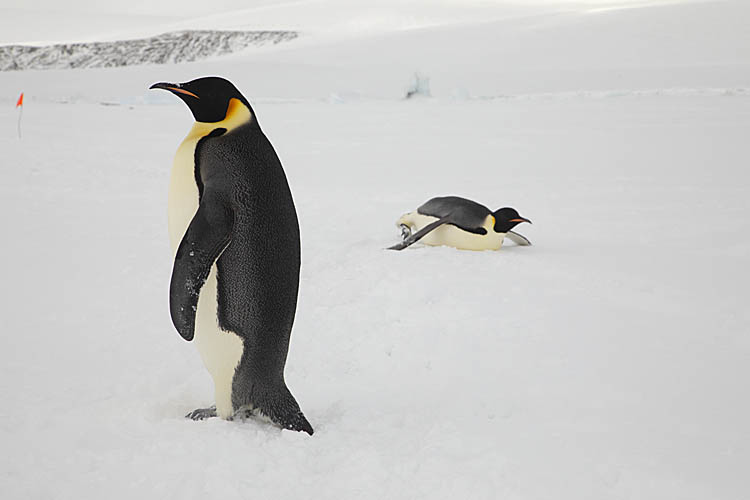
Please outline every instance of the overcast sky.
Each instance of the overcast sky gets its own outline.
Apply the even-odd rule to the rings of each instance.
[[[102,2],[98,0],[3,0],[0,10],[6,8],[42,11],[106,13],[126,13],[142,15],[177,16],[205,15],[210,11],[217,12],[266,6],[297,5],[301,6],[319,3],[333,3],[327,0],[160,0],[156,2],[152,0],[130,0],[126,2]],[[564,3],[573,3],[614,5],[666,3],[671,0],[415,0],[346,0],[347,4],[359,4],[363,6],[371,6],[386,5],[391,6],[406,5],[410,3],[438,5],[455,5],[468,6],[472,4],[487,6],[489,4],[518,4],[541,3],[545,4]]]
[[[577,5],[585,9],[593,7],[614,7],[674,3],[682,0],[362,0],[130,0],[126,2],[103,2],[95,0],[2,0],[0,7],[0,43],[28,43],[41,45],[59,42],[109,40],[150,36],[167,31],[191,28],[220,29],[295,29],[316,31],[327,30],[340,32],[387,28],[400,29],[464,21],[473,16],[486,19],[520,10],[533,9],[539,4],[559,6],[563,4]],[[244,11],[235,15],[232,11]]]

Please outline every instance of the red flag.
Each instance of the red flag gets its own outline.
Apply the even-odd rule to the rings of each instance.
[[[16,104],[16,107],[20,107],[23,106],[23,101],[24,95],[23,91],[20,95]]]

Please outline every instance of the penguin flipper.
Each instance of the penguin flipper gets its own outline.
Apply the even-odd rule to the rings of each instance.
[[[531,246],[532,244],[527,238],[520,234],[511,230],[507,232],[505,237],[509,238],[512,241],[517,245],[522,246]]]
[[[230,242],[233,222],[233,214],[227,202],[217,193],[205,188],[200,205],[187,230],[177,250],[170,286],[170,312],[173,323],[178,332],[186,340],[191,341],[194,335],[196,313],[200,290],[207,279],[213,264]]]
[[[437,220],[427,225],[417,232],[408,237],[401,242],[388,248],[391,250],[402,250],[415,243],[418,241],[431,231],[444,224],[450,222],[450,214]]]

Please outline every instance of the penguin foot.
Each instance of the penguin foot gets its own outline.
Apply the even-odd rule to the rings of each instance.
[[[275,419],[267,415],[257,408],[249,407],[242,407],[234,413],[234,417],[239,419],[243,422],[249,419],[258,420],[274,426],[283,429],[305,432],[310,435],[314,434],[314,430],[300,410],[286,419]]]
[[[402,224],[400,226],[401,232],[401,236],[402,240],[406,240],[410,237],[412,233],[411,229],[408,225]]]
[[[192,411],[188,413],[185,417],[196,421],[203,420],[217,416],[217,411],[215,405],[208,408],[198,409]]]
[[[258,415],[257,411],[252,408],[248,407],[243,407],[237,410],[236,410],[233,416],[234,418],[238,418],[243,422],[248,419],[252,418]]]

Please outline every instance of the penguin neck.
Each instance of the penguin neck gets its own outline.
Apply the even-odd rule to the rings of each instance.
[[[176,250],[190,222],[198,209],[199,197],[199,189],[196,182],[195,171],[195,150],[199,141],[216,129],[225,128],[228,132],[248,124],[255,125],[253,113],[247,105],[238,99],[230,99],[224,119],[218,122],[195,122],[176,152],[171,173],[169,189],[169,206],[168,215],[170,239],[173,255]]]
[[[237,98],[232,98],[229,102],[225,116],[223,120],[216,122],[203,122],[195,121],[185,140],[198,139],[207,135],[212,131],[218,128],[223,128],[227,130],[227,133],[243,125],[253,122],[257,123],[251,110],[247,105]]]
[[[483,226],[487,233],[488,234],[495,233],[504,235],[505,233],[496,229],[496,221],[495,216],[491,214],[486,217]]]

